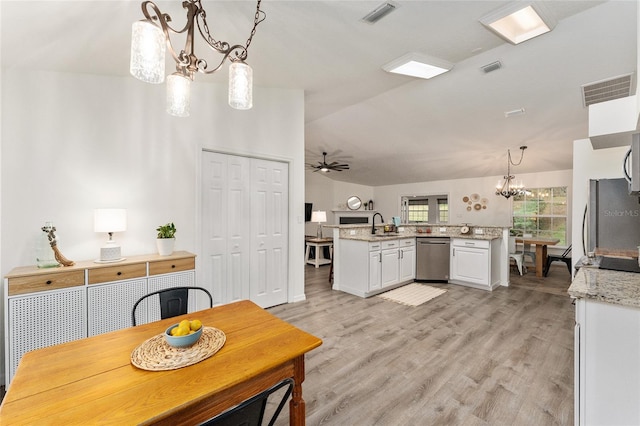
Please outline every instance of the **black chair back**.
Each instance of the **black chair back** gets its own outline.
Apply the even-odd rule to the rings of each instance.
[[[137,300],[132,309],[132,325],[137,326],[136,313],[138,306],[144,301],[158,294],[161,314],[161,319],[169,318],[180,315],[186,314],[188,310],[189,290],[200,291],[207,295],[209,300],[209,307],[213,307],[213,298],[209,291],[201,287],[189,287],[185,286],[181,287],[174,287],[161,290],[150,293]]]

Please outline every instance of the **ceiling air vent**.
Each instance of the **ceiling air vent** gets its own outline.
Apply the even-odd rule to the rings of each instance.
[[[495,62],[482,66],[481,69],[485,72],[483,73],[488,73],[499,69],[502,68],[502,65],[500,61],[495,61]]]
[[[586,84],[582,86],[583,106],[588,107],[589,105],[612,100],[627,97],[632,95],[633,78],[633,74],[628,74],[608,79]]]
[[[397,8],[397,4],[390,1],[387,1],[379,6],[374,10],[361,19],[363,21],[370,24],[375,23],[393,11]]]

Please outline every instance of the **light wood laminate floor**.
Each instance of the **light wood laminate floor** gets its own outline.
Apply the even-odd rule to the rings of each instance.
[[[330,267],[305,267],[306,301],[270,308],[270,312],[323,339],[324,344],[306,356],[306,381],[302,384],[309,425],[573,425],[573,342],[574,308],[566,292],[570,284],[569,273],[563,264],[553,264],[548,278],[537,278],[531,271],[522,278],[512,272],[512,286],[489,292],[448,284],[428,284],[446,289],[446,293],[418,307],[409,307],[375,297],[364,299],[333,290],[327,280]],[[277,421],[279,425],[289,424],[286,408]]]

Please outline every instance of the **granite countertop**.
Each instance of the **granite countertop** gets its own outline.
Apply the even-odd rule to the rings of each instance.
[[[500,236],[489,235],[479,234],[472,234],[464,235],[466,234],[461,234],[459,235],[451,236],[451,238],[464,239],[485,240],[492,240],[499,239],[502,237]]]
[[[415,235],[405,234],[388,234],[390,233],[385,234],[381,233],[382,234],[375,234],[376,236],[371,234],[361,235],[357,235],[339,238],[342,240],[351,240],[371,242],[392,240],[401,239],[411,238],[415,238]]]
[[[367,241],[368,242],[382,241],[398,239],[415,238],[425,237],[436,238],[458,238],[480,240],[492,240],[501,238],[502,237],[487,235],[455,235],[455,236],[410,232],[412,233],[384,234],[375,234],[378,236],[374,236],[370,234],[364,235],[359,235],[340,237],[340,239],[345,240]]]
[[[575,298],[582,298],[605,302],[613,304],[635,308],[640,308],[640,273],[624,272],[592,268],[581,268],[577,273],[571,285],[568,290],[569,295]]]

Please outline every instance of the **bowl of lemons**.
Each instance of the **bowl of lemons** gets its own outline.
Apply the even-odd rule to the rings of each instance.
[[[198,320],[188,320],[184,319],[180,323],[174,324],[167,328],[164,335],[167,342],[170,346],[178,348],[184,348],[189,347],[196,343],[200,339],[203,329],[202,323]]]

